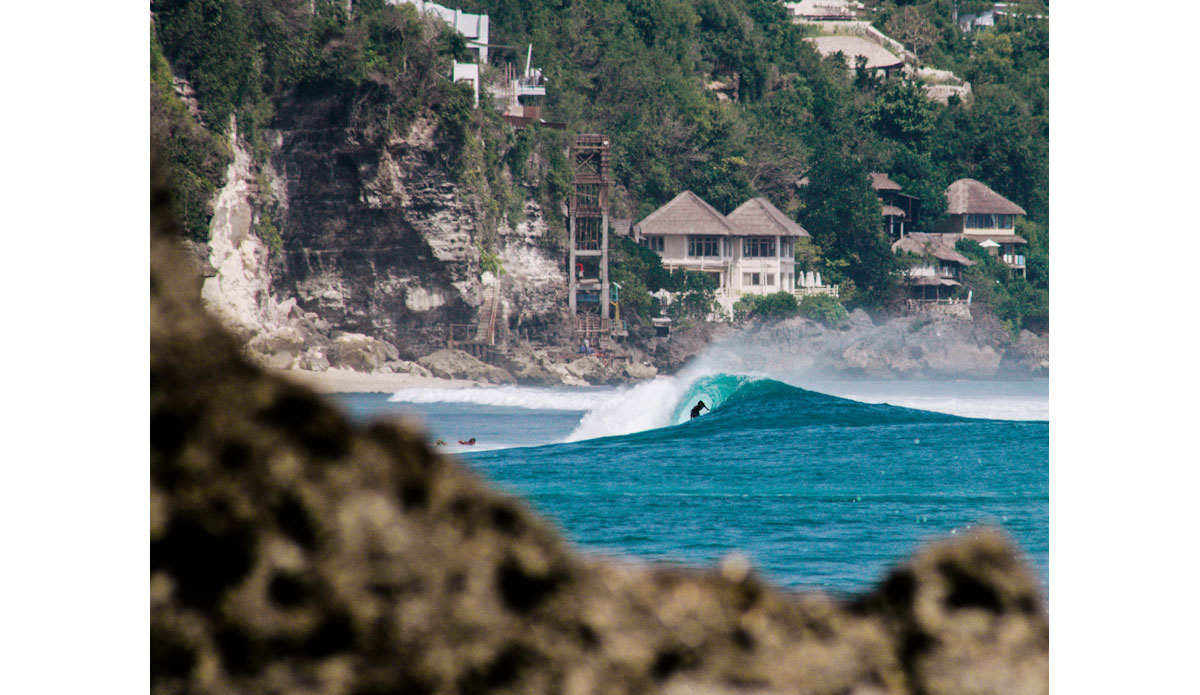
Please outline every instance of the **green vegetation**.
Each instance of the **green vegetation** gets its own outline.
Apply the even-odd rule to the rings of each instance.
[[[657,301],[650,294],[664,289],[673,294],[673,300],[668,309],[668,315],[677,320],[702,320],[713,311],[717,281],[705,273],[678,270],[673,273],[664,268],[658,255],[627,237],[614,237],[610,246],[610,280],[621,285],[620,296],[624,319],[629,320],[635,317],[645,324],[656,314]]]
[[[836,298],[826,294],[806,295],[799,303],[798,309],[800,314],[806,318],[820,322],[831,327],[838,327],[844,324],[848,319],[848,313],[844,306]]]
[[[464,57],[464,39],[437,20],[379,0],[316,0],[153,0],[157,30],[151,39],[154,130],[172,143],[184,220],[194,235],[205,228],[207,200],[220,182],[229,153],[219,137],[235,114],[240,134],[260,150],[259,128],[269,122],[277,102],[290,93],[338,99],[350,124],[367,142],[405,133],[418,116],[431,115],[437,122],[438,155],[482,205],[480,240],[489,245],[498,226],[521,219],[527,197],[539,201],[552,231],[542,242],[555,251],[566,245],[560,205],[570,193],[571,173],[564,152],[577,132],[605,132],[612,139],[613,216],[640,219],[684,190],[691,190],[725,214],[751,196],[764,195],[813,234],[813,243],[797,254],[804,267],[839,285],[846,305],[886,308],[898,298],[897,273],[902,267],[891,255],[867,172],[883,171],[923,202],[916,231],[932,231],[943,214],[945,188],[958,177],[976,178],[1030,212],[1017,231],[1028,239],[1028,291],[1006,276],[984,302],[1019,324],[1041,314],[1037,298],[1048,292],[1048,22],[997,16],[996,27],[964,34],[952,22],[950,2],[884,0],[867,3],[875,25],[909,44],[927,66],[951,70],[972,83],[972,98],[943,105],[927,100],[920,86],[899,76],[881,79],[834,59],[822,59],[776,0],[459,0],[445,4],[490,15],[494,61],[520,63],[527,43],[551,85],[544,103],[546,118],[568,123],[566,132],[534,127],[517,132],[504,123],[488,98],[475,110],[465,89],[445,79],[451,59]],[[204,131],[171,92],[167,62],[196,89]],[[693,296],[675,311],[703,315],[706,277],[673,281]],[[648,307],[640,288],[626,276],[622,299],[633,307]],[[668,284],[642,276],[645,295]]]
[[[190,239],[201,241],[207,240],[208,222],[212,214],[212,201],[223,182],[226,169],[232,158],[228,145],[222,137],[204,129],[174,92],[170,70],[153,33],[151,34],[150,89],[151,136],[154,149],[167,165],[166,170],[174,200],[175,211],[183,230]]]
[[[790,292],[782,291],[767,295],[748,295],[740,298],[733,306],[735,320],[741,321],[749,319],[781,319],[793,317],[799,312],[799,307],[794,295]]]
[[[1013,276],[1010,269],[976,243],[961,239],[956,246],[959,252],[975,261],[976,265],[964,269],[961,278],[964,288],[972,293],[974,301],[989,306],[1014,335],[1021,329],[1044,330],[1048,328],[1048,291],[1019,276]]]

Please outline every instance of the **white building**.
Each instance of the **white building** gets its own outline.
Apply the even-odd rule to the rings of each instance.
[[[726,217],[692,192],[686,191],[650,214],[634,227],[635,237],[662,258],[663,266],[671,271],[682,269],[710,274],[718,283],[717,298],[725,310],[731,313],[733,302],[747,294],[764,295],[782,291],[793,292],[798,290],[794,256],[797,238],[809,236],[808,232],[763,198],[749,199]]]
[[[465,38],[468,50],[474,51],[477,57],[476,64],[453,62],[451,80],[455,82],[464,81],[471,83],[474,95],[474,105],[478,108],[480,86],[479,65],[488,65],[489,17],[485,14],[475,14],[465,13],[458,9],[451,9],[427,0],[385,0],[389,5],[412,4],[421,14],[432,14],[449,24]]]
[[[386,0],[390,5],[407,4],[414,5],[421,14],[434,14],[449,24],[460,34],[466,38],[468,49],[475,51],[478,58],[478,63],[487,64],[488,60],[489,26],[489,17],[485,14],[469,14],[457,9],[451,9],[436,3],[425,0]]]

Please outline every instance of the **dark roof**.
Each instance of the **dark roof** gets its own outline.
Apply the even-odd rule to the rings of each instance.
[[[771,204],[766,198],[758,197],[746,201],[726,217],[742,234],[798,237],[811,236],[805,229]]]
[[[1025,210],[994,191],[984,184],[973,179],[965,178],[956,181],[949,186],[946,192],[947,204],[947,214],[1003,214],[1026,215]]]
[[[733,236],[741,234],[728,220],[710,205],[690,191],[685,191],[646,217],[637,225],[642,235],[684,235],[688,234]]]
[[[899,191],[902,187],[890,179],[886,173],[874,172],[870,172],[871,184],[873,189],[877,190],[892,190]]]

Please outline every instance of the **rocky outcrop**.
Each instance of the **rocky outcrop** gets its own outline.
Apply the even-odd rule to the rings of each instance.
[[[346,368],[362,372],[380,372],[389,361],[396,361],[399,357],[397,349],[392,345],[363,334],[341,333],[332,340],[327,352],[330,365],[334,367]]]
[[[152,240],[150,375],[150,688],[153,695],[284,692],[329,695],[377,693],[794,693],[1038,695],[1048,692],[1048,618],[1034,577],[1005,538],[987,532],[928,549],[893,572],[876,591],[850,602],[780,591],[762,581],[745,560],[735,556],[708,570],[629,565],[580,555],[522,502],[491,489],[465,466],[432,451],[420,433],[386,421],[359,429],[311,391],[254,367],[241,356],[240,345],[199,308],[194,285],[163,233]]]
[[[1022,330],[1017,339],[1005,353],[1001,365],[1001,372],[1009,374],[1043,376],[1048,376],[1049,366],[1049,340],[1045,337],[1039,336],[1027,330]]]
[[[985,318],[971,321],[945,316],[927,315],[898,317],[876,324],[862,310],[855,310],[845,325],[833,329],[814,321],[798,318],[751,327],[745,334],[717,344],[716,349],[744,363],[751,362],[761,367],[814,372],[845,377],[888,378],[974,378],[1045,376],[1048,366],[1048,352],[1038,353],[1035,348],[1046,343],[1032,334],[1015,343],[996,321]],[[1041,363],[1034,369],[1026,354],[1040,355]]]
[[[336,330],[365,334],[396,346],[402,357],[412,361],[445,345],[449,324],[477,324],[492,297],[481,281],[479,239],[485,214],[478,196],[454,179],[438,147],[434,116],[419,117],[406,133],[382,140],[366,136],[351,126],[346,105],[334,97],[294,94],[281,105],[267,132],[272,145],[269,172],[284,247],[272,287],[280,296],[293,297],[304,310],[317,313]],[[513,225],[504,222],[497,233],[499,258],[506,271],[501,284],[500,338],[509,327],[504,316],[527,333],[557,329],[565,304],[565,279],[555,257],[537,243],[547,230],[537,205],[527,204],[524,221]]]
[[[496,384],[511,384],[516,382],[513,376],[503,369],[480,361],[468,353],[460,350],[441,349],[419,359],[417,363],[428,370],[434,376],[439,378],[481,381]]]

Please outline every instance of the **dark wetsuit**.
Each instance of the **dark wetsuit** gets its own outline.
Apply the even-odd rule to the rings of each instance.
[[[702,408],[707,410],[708,406],[701,400],[691,410],[691,418],[695,418],[699,416]]]

